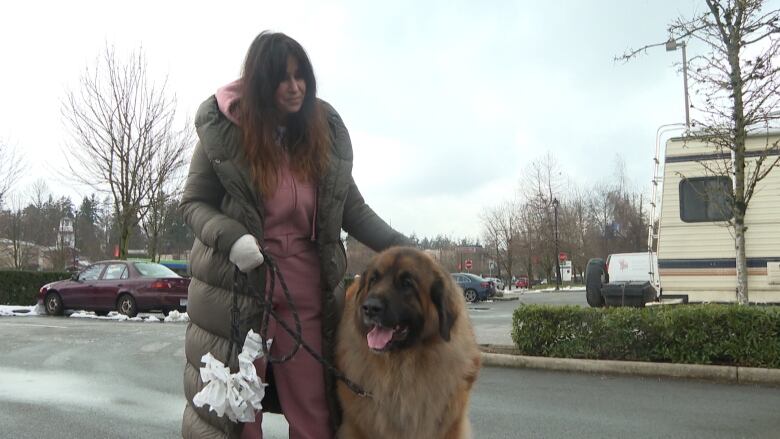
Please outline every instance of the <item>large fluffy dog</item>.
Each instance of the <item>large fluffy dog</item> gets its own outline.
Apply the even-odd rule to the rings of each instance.
[[[467,414],[469,394],[480,367],[480,355],[466,309],[462,292],[447,273],[431,257],[416,249],[396,247],[378,254],[347,292],[344,312],[339,329],[336,354],[338,368],[350,379],[364,388],[371,395],[363,398],[351,392],[343,383],[339,383],[338,395],[343,408],[343,422],[338,434],[339,439],[459,439],[472,437]]]

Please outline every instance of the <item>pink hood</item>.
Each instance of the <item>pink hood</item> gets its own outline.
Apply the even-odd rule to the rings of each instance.
[[[238,112],[238,104],[240,97],[240,78],[218,89],[215,95],[218,105],[219,110],[232,122],[237,125],[239,125]]]

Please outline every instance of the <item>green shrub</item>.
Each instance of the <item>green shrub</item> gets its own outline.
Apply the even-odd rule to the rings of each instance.
[[[46,284],[55,281],[69,278],[70,274],[66,272],[45,272],[23,271],[0,271],[0,304],[5,305],[35,305],[37,301],[37,295],[41,287]]]
[[[696,305],[638,308],[593,308],[522,305],[513,312],[512,340],[523,355],[575,358],[646,361],[698,364],[713,364],[780,368],[780,307],[722,305]]]

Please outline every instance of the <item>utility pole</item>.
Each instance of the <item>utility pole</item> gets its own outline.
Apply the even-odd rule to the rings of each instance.
[[[556,274],[556,291],[560,290],[561,282],[560,260],[559,256],[558,227],[558,211],[559,201],[555,197],[552,202],[554,209],[554,240],[555,252]]]

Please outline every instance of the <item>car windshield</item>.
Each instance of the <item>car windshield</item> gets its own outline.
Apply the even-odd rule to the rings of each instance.
[[[137,271],[140,273],[141,277],[148,278],[165,278],[172,277],[176,278],[181,277],[168,268],[162,265],[156,263],[148,262],[135,262],[134,265]]]

